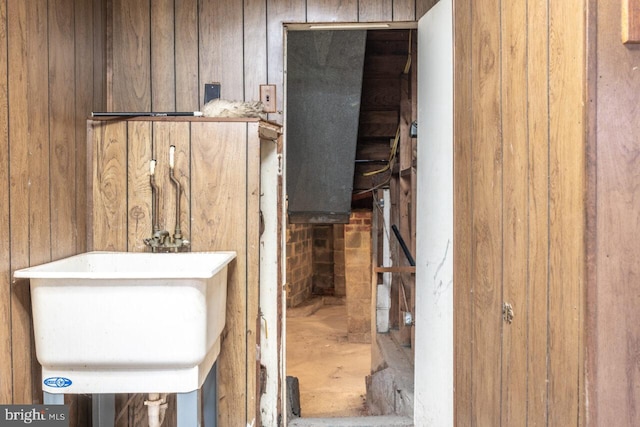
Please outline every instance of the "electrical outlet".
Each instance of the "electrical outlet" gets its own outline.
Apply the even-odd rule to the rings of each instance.
[[[267,113],[274,113],[277,111],[276,106],[276,85],[260,85],[260,100],[263,105],[263,111]]]
[[[220,83],[205,83],[204,88],[204,104],[205,104],[214,99],[219,99],[220,97],[221,91],[221,87]]]

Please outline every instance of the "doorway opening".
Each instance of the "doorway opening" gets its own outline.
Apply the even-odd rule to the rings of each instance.
[[[287,26],[285,147],[287,155],[287,192],[289,199],[289,221],[287,225],[287,260],[286,341],[289,417],[333,417],[379,415],[413,416],[413,383],[415,296],[415,268],[412,264],[416,246],[416,169],[417,157],[415,127],[417,113],[416,30],[405,23],[405,28],[366,29],[358,96],[356,123],[336,125],[335,120],[323,121],[317,129],[322,113],[311,114],[310,124],[293,123],[289,112],[308,109],[317,97],[307,96],[302,105],[293,107],[291,58],[295,57],[291,41],[298,31],[317,30],[308,51],[329,63],[332,43],[336,32],[361,31],[363,27],[325,30],[322,26]],[[291,127],[312,128],[311,148],[304,149],[300,160],[288,157],[298,140]],[[324,144],[316,139],[324,127],[339,130],[331,139],[340,146],[323,155],[317,151]],[[328,199],[326,206],[315,205],[307,212],[291,214],[296,191],[308,197],[302,205]],[[354,147],[346,165],[338,164],[331,156],[352,142]],[[315,178],[330,182],[327,188],[299,188]],[[347,188],[347,210],[331,205]],[[355,125],[354,141],[343,141],[345,129]],[[309,81],[302,85],[317,83],[323,77],[306,71]],[[348,183],[336,177],[348,169]],[[345,151],[339,151],[340,161],[344,161]],[[327,101],[313,107],[327,108]],[[304,160],[313,163],[301,167]],[[296,168],[307,174],[302,177]],[[344,93],[344,88],[333,92]]]

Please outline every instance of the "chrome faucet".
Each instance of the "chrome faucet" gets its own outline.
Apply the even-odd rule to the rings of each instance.
[[[174,168],[175,146],[171,144],[169,154],[170,178],[176,187],[176,221],[175,230],[173,236],[170,235],[169,231],[160,229],[158,211],[160,192],[155,180],[155,175],[156,159],[150,160],[150,184],[152,192],[152,206],[153,228],[151,237],[144,239],[145,245],[150,248],[151,252],[157,253],[164,252],[186,252],[190,250],[190,242],[183,238],[180,225],[180,200],[182,189],[180,184],[174,173]]]

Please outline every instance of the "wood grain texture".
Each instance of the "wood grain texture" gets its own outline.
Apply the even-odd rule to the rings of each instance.
[[[583,388],[583,327],[585,236],[585,212],[584,199],[585,177],[585,74],[586,60],[584,52],[585,22],[584,14],[576,14],[575,10],[585,10],[585,0],[571,0],[560,3],[550,3],[549,14],[550,31],[549,42],[549,204],[549,324],[549,400],[554,405],[550,409],[548,422],[552,425],[572,425],[579,423],[580,405],[584,405]]]
[[[243,3],[235,0],[202,0],[200,4],[199,11],[200,27],[199,44],[200,48],[199,55],[200,70],[199,74],[200,82],[199,87],[203,88],[205,83],[212,83],[217,82],[221,84],[221,98],[232,100],[244,100],[243,63]]]
[[[598,402],[597,381],[597,354],[598,338],[596,334],[598,305],[597,292],[597,246],[598,242],[597,215],[597,91],[597,62],[598,58],[597,43],[592,42],[597,39],[597,0],[586,0],[586,53],[587,57],[586,82],[586,97],[589,101],[587,107],[585,158],[586,173],[585,196],[585,302],[584,320],[585,354],[584,375],[585,381],[584,400],[585,404],[580,406],[581,412],[580,417],[592,425],[598,425],[597,404],[590,405],[586,402]]]
[[[284,94],[284,44],[286,40],[284,32],[284,23],[305,22],[306,16],[305,0],[267,0],[267,31],[268,83],[276,85],[276,94]],[[277,109],[280,113],[275,114],[273,113],[269,114],[269,119],[281,123],[283,123],[284,96],[277,96]]]
[[[244,14],[243,18],[244,34],[244,97],[243,99],[247,101],[260,100],[260,84],[265,84],[268,80],[267,51],[267,22],[266,18],[267,12],[265,0],[244,0]],[[276,100],[282,95],[276,93]]]
[[[306,20],[308,22],[358,22],[358,4],[357,0],[306,0],[307,13]]]
[[[112,68],[113,75],[112,86],[113,111],[151,111],[151,105],[150,15],[149,2],[122,0],[113,0],[113,9],[112,34],[113,44],[112,59],[113,63]]]
[[[412,140],[410,136],[411,116],[410,74],[402,74],[400,81],[401,100],[399,125],[400,129],[399,152],[399,166],[401,171],[411,171],[413,163],[412,152]],[[411,220],[411,202],[412,192],[411,174],[401,175],[398,180],[399,188],[399,220],[398,224],[400,233],[406,243],[410,248],[412,235]],[[401,344],[405,344],[412,347],[412,326],[405,325],[402,318],[403,312],[410,311],[415,313],[412,308],[415,291],[415,276],[408,274],[401,274],[400,302],[401,302],[399,325],[399,335]],[[408,264],[407,258],[402,254],[403,264]],[[406,294],[408,308],[404,303]],[[415,251],[411,254],[415,259]]]
[[[415,0],[416,6],[415,5],[416,13],[416,20],[417,20],[430,10],[439,0]]]
[[[199,85],[198,53],[199,49],[198,0],[175,0],[175,67],[176,111],[200,111],[203,100],[203,89]]]
[[[527,422],[531,425],[546,425],[549,406],[548,393],[548,381],[549,375],[547,363],[549,331],[548,326],[548,316],[549,238],[548,232],[549,220],[549,202],[548,198],[549,184],[549,153],[548,133],[549,129],[548,88],[548,40],[549,36],[547,3],[539,1],[528,2],[528,55],[527,59],[528,110],[528,128],[529,150],[528,174],[529,178],[528,199],[528,225],[529,229],[528,264],[529,277],[528,306],[528,404]]]
[[[93,32],[96,25],[94,21],[94,3],[80,0],[75,0],[75,7],[75,92],[75,159],[76,231],[76,252],[80,253],[86,251],[87,236],[86,232],[87,212],[87,117],[94,107],[94,92],[93,75],[95,71],[95,66],[93,45],[94,41]],[[99,53],[95,57],[102,57]]]
[[[472,21],[471,12],[472,0],[457,1],[454,10],[454,44],[456,48],[454,59],[454,175],[454,240],[453,244],[454,266],[454,305],[457,309],[454,314],[454,425],[462,427],[472,426],[472,385],[473,377],[472,348],[473,344],[472,329],[473,320],[472,311],[472,266],[473,258],[472,243],[473,227],[471,166],[472,168],[472,77],[469,71],[471,65],[472,43],[470,28]]]
[[[261,146],[260,140],[255,137],[258,133],[258,123],[247,123],[246,128],[247,161],[246,166],[247,185],[246,200],[246,258],[254,262],[247,262],[246,285],[246,344],[247,352],[246,365],[247,381],[246,385],[247,395],[247,405],[246,410],[248,423],[256,423],[260,413],[260,400],[259,381],[260,363],[257,352],[260,344],[260,315],[259,311],[260,299],[260,229],[261,215],[260,206],[261,182],[260,178]]]
[[[640,339],[638,305],[640,292],[638,255],[639,250],[638,197],[640,139],[640,124],[637,118],[637,96],[640,86],[637,66],[640,59],[640,51],[620,44],[616,32],[619,19],[617,2],[597,2],[597,108],[596,112],[597,146],[597,192],[594,196],[597,202],[596,288],[590,287],[589,303],[596,302],[595,326],[590,341],[596,345],[589,349],[595,360],[589,368],[589,381],[594,384],[596,395],[589,395],[589,419],[596,419],[601,426],[613,419],[617,425],[631,426],[640,424],[640,363]]]
[[[107,8],[107,2],[111,0],[96,0],[92,2],[92,18],[84,20],[85,23],[91,22],[92,26],[92,38],[85,38],[89,45],[93,47],[93,55],[91,56],[92,76],[89,82],[93,88],[92,99],[90,99],[92,107],[91,111],[108,111],[108,99],[113,95],[107,93],[108,83],[112,70],[107,70],[107,64],[110,64],[110,49],[113,45],[112,40],[107,40],[107,31],[110,30],[107,24],[109,22],[107,18],[112,14],[111,10]],[[77,0],[82,2],[85,0]]]
[[[622,20],[621,24],[622,30],[622,41],[626,44],[635,44],[640,43],[640,0],[622,0],[622,9],[621,14]]]
[[[362,2],[358,2],[358,22],[375,22],[393,21],[393,0],[371,0],[373,1]]]
[[[416,0],[393,0],[393,21],[413,21],[419,18],[416,14]]]
[[[150,186],[150,161],[153,157],[152,155],[153,143],[152,122],[127,121],[126,150],[126,157],[121,160],[126,161],[126,201],[121,200],[118,202],[126,208],[127,221],[123,224],[127,231],[127,252],[146,252],[146,246],[143,239],[151,237],[153,232],[152,201],[152,192]],[[164,168],[156,167],[156,176],[161,196],[168,190],[167,186],[163,179],[166,175],[166,165]],[[160,203],[158,213],[162,230],[166,212]]]
[[[47,67],[45,58],[37,55],[25,55],[24,52],[47,52],[48,45],[46,5],[14,1],[7,3],[8,29],[9,35],[9,79],[12,89],[9,93],[9,128],[11,164],[10,175],[11,196],[10,203],[11,269],[20,268],[50,260],[50,227],[48,105]],[[38,387],[33,386],[32,381],[39,383],[39,372],[34,361],[34,351],[31,336],[30,299],[28,286],[21,280],[13,285],[11,308],[12,323],[13,397],[13,403],[29,403],[40,400]]]
[[[181,187],[179,223],[183,238],[190,240],[191,232],[191,214],[190,210],[191,202],[190,173],[191,145],[189,136],[190,126],[188,122],[153,122],[153,135],[154,157],[159,163],[160,183],[164,189],[160,206],[164,213],[163,216],[165,220],[164,226],[173,236],[176,228],[176,187],[169,177],[169,147],[172,145],[176,147],[174,158],[174,174]]]
[[[416,255],[417,239],[417,168],[412,166],[417,164],[417,138],[410,139],[411,160],[411,187],[412,191],[411,195],[410,218],[410,251]],[[418,104],[418,97],[417,93],[418,89],[417,51],[417,30],[410,30],[410,36],[411,42],[410,46],[412,58],[410,70],[410,119],[411,123],[417,122]],[[412,329],[415,335],[415,324]]]
[[[503,160],[502,200],[503,204],[503,262],[502,266],[503,302],[510,304],[514,312],[513,322],[503,324],[502,339],[502,376],[501,399],[502,425],[516,425],[524,423],[527,416],[527,359],[528,351],[527,334],[529,317],[527,304],[528,300],[528,187],[529,183],[528,168],[528,139],[527,106],[528,102],[527,69],[527,15],[526,2],[501,2],[501,68],[502,80],[501,93]]]
[[[127,122],[121,122],[110,124],[106,122],[94,121],[92,128],[93,140],[89,140],[94,152],[91,175],[92,189],[91,202],[89,206],[91,231],[88,250],[97,250],[126,251],[128,242],[127,223],[127,207],[125,202],[127,197],[127,166],[126,162],[127,138]]]
[[[178,90],[176,86],[176,63],[177,53],[175,49],[176,28],[175,17],[174,0],[155,0],[150,3],[150,39],[151,49],[150,58],[151,80],[151,111],[176,111],[176,98]]]
[[[92,22],[91,2],[83,0],[53,0],[49,2],[7,1],[0,5],[0,99],[0,179],[4,180],[0,192],[0,200],[4,200],[0,230],[6,238],[0,246],[0,283],[6,283],[0,295],[0,318],[3,322],[0,343],[2,354],[0,358],[0,403],[37,403],[42,401],[40,368],[35,357],[28,281],[11,281],[11,271],[75,253],[83,247],[85,235],[83,219],[86,215],[85,188],[85,120],[88,110],[85,106],[93,104],[93,52]],[[81,410],[74,399],[70,399],[72,422],[83,424],[86,406]]]
[[[7,66],[8,62],[7,41],[7,6],[6,2],[0,2],[0,9],[0,155],[0,212],[0,235],[10,236],[10,224],[9,220],[10,208],[10,187],[9,162],[10,156],[8,122],[8,81]],[[11,326],[11,277],[10,240],[6,238],[0,241],[0,372],[4,373],[0,383],[0,404],[10,404],[13,399],[12,369]]]
[[[50,193],[55,206],[51,213],[51,238],[54,243],[51,248],[52,259],[57,259],[75,254],[76,250],[77,227],[76,196],[78,192],[76,188],[76,145],[75,132],[70,135],[69,131],[75,124],[75,67],[74,0],[52,0],[48,7],[49,55],[49,110],[50,168]]]
[[[472,154],[473,158],[472,169],[473,227],[472,246],[474,253],[472,265],[472,289],[473,293],[472,312],[474,319],[472,328],[473,346],[471,351],[473,360],[472,404],[472,423],[479,425],[493,425],[500,419],[501,399],[500,393],[502,369],[501,363],[502,305],[502,240],[503,236],[502,211],[502,175],[503,149],[501,137],[500,80],[500,1],[486,0],[481,7],[472,7],[472,66],[473,70],[472,115],[473,119]]]
[[[247,345],[247,309],[246,305],[247,291],[247,217],[241,213],[247,212],[247,179],[245,166],[247,161],[246,123],[223,123],[213,126],[202,123],[192,123],[192,144],[191,159],[192,169],[191,188],[192,194],[206,194],[207,198],[195,196],[192,201],[192,250],[237,250],[237,258],[229,267],[226,326],[222,334],[221,352],[218,359],[218,423],[222,426],[246,425],[247,421]],[[210,179],[211,170],[216,171],[216,179]]]

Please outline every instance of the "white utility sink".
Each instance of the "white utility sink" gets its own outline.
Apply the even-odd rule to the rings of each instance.
[[[189,392],[200,388],[220,351],[220,336],[225,323],[228,265],[236,256],[235,252],[145,253],[107,252],[89,252],[57,261],[15,271],[14,278],[30,278],[33,319],[37,359],[42,366],[43,390],[50,393],[160,393]]]

